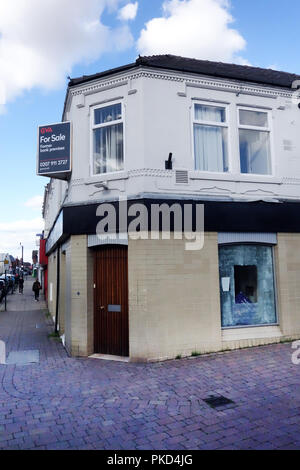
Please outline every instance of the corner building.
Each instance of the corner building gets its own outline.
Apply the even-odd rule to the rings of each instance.
[[[300,123],[299,94],[294,84],[300,77],[284,72],[163,55],[138,58],[135,63],[97,74],[69,80],[62,120],[72,123],[72,172],[66,180],[51,179],[44,201],[45,232],[47,236],[46,251],[48,258],[48,304],[51,314],[56,318],[68,352],[75,356],[87,356],[95,353],[126,357],[133,361],[160,360],[188,355],[195,351],[202,353],[252,346],[300,338]],[[99,217],[97,207],[109,202],[118,209],[119,199],[127,199],[129,206],[139,203],[149,208],[154,204],[204,205],[204,247],[200,250],[186,250],[186,240],[172,235],[170,240],[163,239],[163,225],[159,227],[159,239],[128,236],[128,226],[117,226],[118,237],[99,238],[96,234]]]

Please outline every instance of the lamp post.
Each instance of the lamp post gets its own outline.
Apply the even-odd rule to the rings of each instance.
[[[23,256],[24,248],[24,247],[20,241],[20,245],[22,250],[22,254],[21,261],[22,259],[21,267],[23,270],[24,264]]]
[[[5,312],[7,309],[7,283],[6,270],[6,266],[5,268]]]
[[[7,277],[6,273],[7,275],[6,265],[8,264],[8,260],[6,259],[4,259],[4,263],[5,275],[5,312],[7,309]]]

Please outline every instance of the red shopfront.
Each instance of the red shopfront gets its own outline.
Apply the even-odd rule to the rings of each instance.
[[[48,297],[48,291],[47,286],[48,288],[48,269],[47,271],[48,263],[48,258],[46,255],[46,240],[41,238],[40,242],[39,263],[41,268],[41,282],[46,301],[47,301]]]

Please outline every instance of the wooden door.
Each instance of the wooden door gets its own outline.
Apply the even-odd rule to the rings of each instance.
[[[109,354],[114,355],[125,356],[129,356],[128,297],[128,253],[127,246],[114,246],[102,247],[95,252],[94,269],[95,288],[94,301],[94,347],[95,353]]]

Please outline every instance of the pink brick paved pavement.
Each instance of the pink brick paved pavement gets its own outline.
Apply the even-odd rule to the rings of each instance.
[[[86,358],[81,359],[68,357],[61,343],[47,336],[53,327],[45,315],[45,304],[32,301],[31,281],[27,280],[24,295],[15,294],[8,299],[8,312],[0,312],[0,339],[6,341],[7,352],[37,348],[40,352],[40,363],[28,365],[0,365],[0,449],[199,449],[300,449],[300,365],[293,365],[291,361],[291,344],[280,344],[188,359],[149,364],[120,363]],[[218,411],[211,409],[202,399],[211,394],[222,394],[234,401],[236,406]]]

